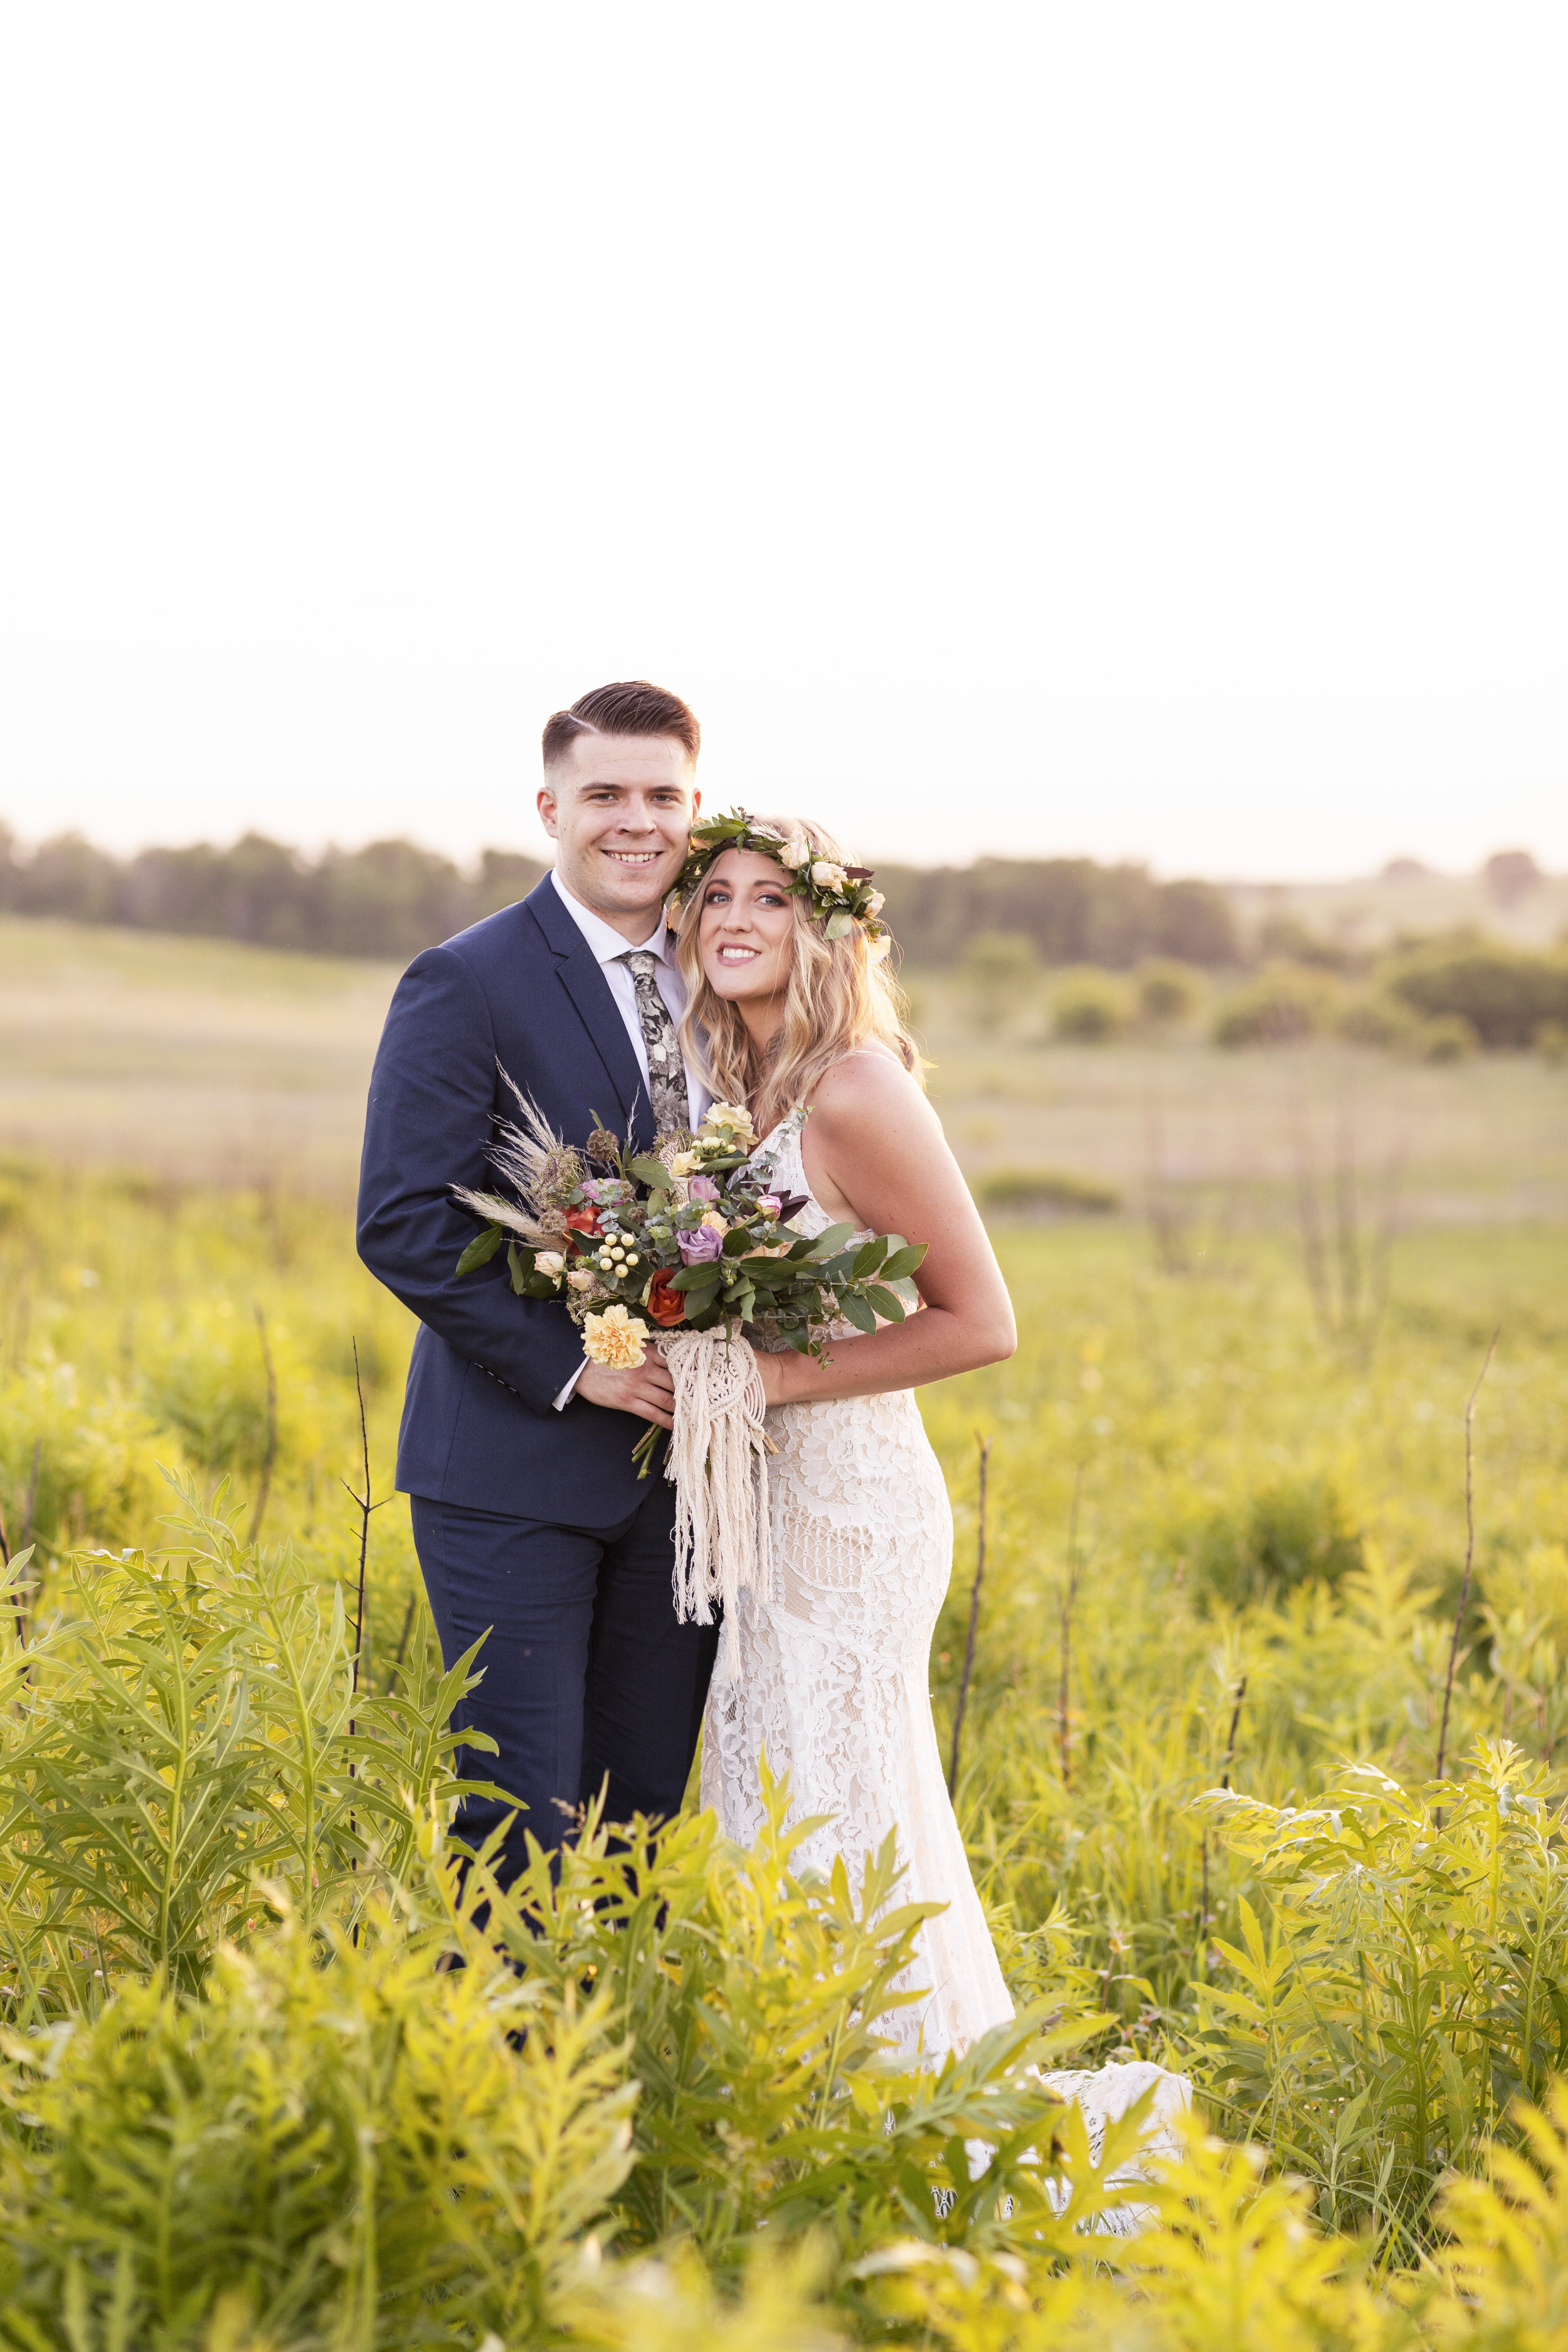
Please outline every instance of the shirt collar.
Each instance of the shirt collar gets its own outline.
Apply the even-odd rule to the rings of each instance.
[[[629,952],[647,952],[665,963],[673,962],[669,951],[669,936],[661,914],[655,920],[655,928],[649,939],[639,946],[625,938],[574,896],[561,879],[558,869],[552,869],[552,879],[557,894],[600,964],[616,961]]]

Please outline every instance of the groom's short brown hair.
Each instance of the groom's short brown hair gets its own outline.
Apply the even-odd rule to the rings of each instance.
[[[568,709],[554,712],[546,722],[542,735],[543,765],[547,770],[566,752],[580,734],[597,734],[671,739],[679,741],[694,763],[700,748],[700,727],[691,709],[679,697],[646,680],[611,683],[581,696]]]

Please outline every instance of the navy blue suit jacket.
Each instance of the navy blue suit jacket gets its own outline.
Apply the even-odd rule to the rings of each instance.
[[[552,1402],[582,1359],[580,1334],[559,1302],[520,1299],[510,1290],[503,1251],[478,1272],[456,1277],[457,1258],[480,1228],[450,1200],[451,1185],[494,1190],[498,1180],[486,1156],[499,1123],[516,1112],[502,1069],[567,1142],[585,1141],[595,1112],[643,1150],[653,1142],[651,1104],[622,1018],[597,961],[547,876],[526,898],[417,957],[402,978],[389,1010],[370,1086],[358,1210],[358,1247],[364,1263],[419,1318],[407,1383],[396,1470],[397,1487],[435,1501],[573,1526],[605,1528],[626,1517],[646,1496],[629,1459],[645,1423],[574,1397],[559,1414]]]

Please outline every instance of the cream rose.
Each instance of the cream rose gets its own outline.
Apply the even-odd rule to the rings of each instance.
[[[792,869],[798,870],[809,865],[813,856],[811,845],[805,836],[797,835],[794,836],[784,845],[781,853],[781,862]]]
[[[841,893],[847,886],[847,876],[842,866],[829,860],[817,860],[811,865],[810,878],[816,887]]]
[[[748,1143],[754,1141],[754,1130],[749,1111],[742,1105],[717,1103],[710,1107],[703,1121],[704,1128],[717,1130],[727,1138],[733,1138]]]
[[[559,1280],[564,1269],[564,1255],[560,1252],[547,1250],[536,1252],[534,1260],[535,1271],[552,1279]]]
[[[568,1286],[580,1292],[592,1290],[597,1286],[598,1276],[594,1273],[584,1269],[576,1269],[566,1276]]]

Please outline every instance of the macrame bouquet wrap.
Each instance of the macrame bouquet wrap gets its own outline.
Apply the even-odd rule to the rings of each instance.
[[[733,1680],[738,1670],[737,1611],[742,1591],[765,1595],[771,1577],[769,1497],[764,1456],[774,1450],[764,1431],[766,1402],[754,1351],[746,1339],[716,1330],[663,1333],[655,1343],[669,1367],[675,1388],[674,1429],[665,1460],[665,1475],[676,1487],[674,1592],[678,1620],[707,1625],[721,1608],[724,1631],[717,1670],[721,1680]]]

